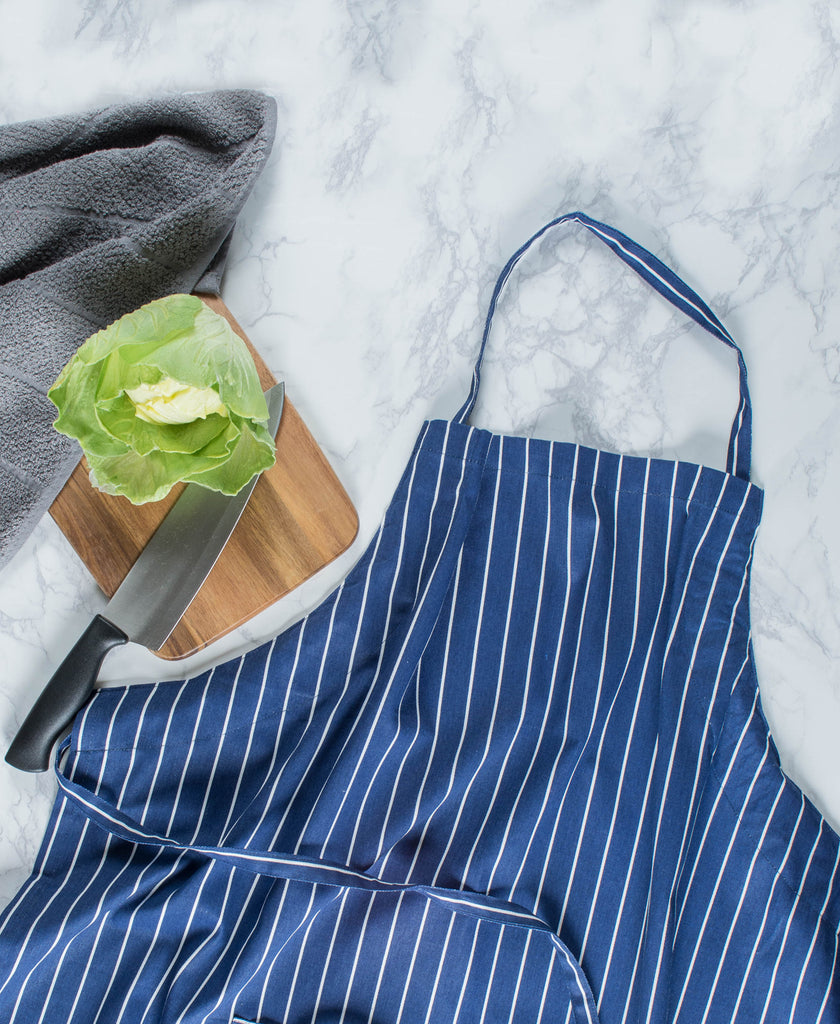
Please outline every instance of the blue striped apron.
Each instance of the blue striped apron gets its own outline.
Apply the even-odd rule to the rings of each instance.
[[[576,212],[551,222],[512,256],[494,291],[469,398],[454,420],[426,422],[378,533],[344,582],[301,622],[248,654],[182,682],[103,689],[85,707],[56,757],[59,793],[33,873],[6,911],[0,926],[0,1017],[7,1024],[241,1022],[345,1024],[536,1022],[807,1022],[840,1020],[838,837],[782,771],[759,702],[749,627],[749,571],[763,493],[749,482],[750,414],[745,365],[733,341],[709,308],[659,260],[615,230]],[[520,258],[545,231],[565,221],[585,226],[663,295],[737,354],[741,397],[729,444],[727,471],[491,433],[468,424],[497,297]]]

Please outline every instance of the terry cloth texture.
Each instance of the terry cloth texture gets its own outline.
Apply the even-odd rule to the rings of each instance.
[[[143,102],[114,105],[90,113],[0,126],[0,567],[11,558],[56,496],[81,456],[78,444],[52,429],[55,410],[45,393],[83,340],[129,311],[163,295],[196,290],[218,293],[233,225],[267,159],[275,134],[276,106],[272,98],[254,91],[237,90],[160,97]]]

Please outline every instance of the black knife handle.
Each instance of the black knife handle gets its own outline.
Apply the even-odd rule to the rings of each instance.
[[[49,766],[52,746],[77,712],[81,709],[93,690],[102,661],[109,650],[128,641],[127,635],[101,616],[97,615],[59,666],[28,714],[7,751],[5,759],[12,766],[28,772],[44,772]]]

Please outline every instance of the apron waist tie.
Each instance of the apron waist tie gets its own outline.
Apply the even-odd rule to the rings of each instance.
[[[67,776],[62,767],[63,757],[71,742],[68,736],[58,747],[55,759],[55,771],[60,788],[68,799],[94,824],[117,838],[136,844],[187,852],[213,859],[253,873],[286,880],[373,892],[411,892],[427,897],[454,912],[501,925],[524,928],[544,934],[551,942],[574,976],[582,1001],[582,1019],[597,1024],[595,1000],[581,966],[569,949],[547,923],[524,908],[487,894],[417,883],[389,882],[345,865],[296,854],[183,843],[168,836],[155,833]]]

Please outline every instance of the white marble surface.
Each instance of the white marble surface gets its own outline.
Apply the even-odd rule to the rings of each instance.
[[[752,595],[756,655],[764,705],[786,769],[837,827],[840,823],[840,459],[840,144],[840,10],[826,1],[403,0],[0,0],[0,122],[44,117],[167,91],[252,86],[276,96],[280,112],[277,144],[236,234],[223,293],[327,453],[360,512],[360,535],[350,551],[299,591],[193,659],[169,664],[132,645],[108,656],[102,677],[109,682],[182,676],[267,638],[319,601],[357,558],[376,527],[424,417],[452,414],[463,400],[493,279],[504,260],[529,234],[556,213],[579,208],[620,228],[670,262],[712,305],[742,345],[749,368],[755,411],[754,480],[766,489],[766,509],[755,556]],[[478,425],[722,465],[737,380],[732,357],[666,307],[605,250],[578,229],[532,260],[507,295],[493,339]],[[45,519],[0,578],[0,741],[5,747],[38,691],[104,599],[53,523]],[[17,890],[33,861],[55,791],[52,776],[20,773],[0,764],[0,906]]]

